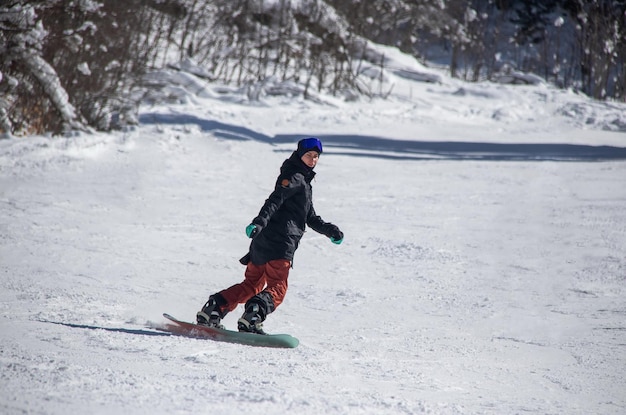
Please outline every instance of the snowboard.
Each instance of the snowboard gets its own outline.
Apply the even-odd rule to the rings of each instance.
[[[252,346],[276,348],[294,348],[298,346],[299,340],[291,335],[285,334],[268,334],[264,335],[252,333],[240,332],[195,324],[179,320],[165,312],[162,316],[171,321],[158,329],[177,335],[196,338],[208,339],[221,342],[233,343]]]

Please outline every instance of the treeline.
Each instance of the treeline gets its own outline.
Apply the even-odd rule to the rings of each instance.
[[[112,1],[80,0],[4,0],[0,6],[0,134],[58,133],[75,129],[109,130],[134,121],[134,113],[146,90],[145,73],[189,57],[205,69],[202,76],[210,80],[252,87],[273,78],[286,83],[305,96],[321,91],[349,97],[385,95],[372,86],[366,67],[375,63],[384,68],[384,59],[369,53],[366,40],[391,45],[426,62],[447,67],[451,75],[471,81],[492,80],[510,71],[534,73],[561,87],[576,89],[596,99],[626,99],[626,0],[273,0],[138,0]]]
[[[404,51],[428,60],[443,56],[452,76],[472,81],[491,79],[495,74],[512,69],[536,74],[560,87],[574,88],[596,99],[613,99],[624,101],[626,96],[626,0],[466,0],[441,2],[431,1],[406,1],[398,2],[382,0],[369,2],[333,0],[335,6],[351,19],[350,24],[375,41],[396,45]],[[363,19],[363,15],[371,15],[373,9],[386,12],[377,14],[384,19]]]

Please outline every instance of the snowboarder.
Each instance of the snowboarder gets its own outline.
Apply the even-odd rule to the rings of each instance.
[[[241,303],[245,303],[245,310],[238,322],[238,331],[265,334],[261,323],[283,302],[288,286],[288,276],[294,255],[307,225],[312,229],[327,236],[334,244],[340,244],[343,240],[344,235],[336,225],[323,221],[316,213],[313,206],[311,182],[315,175],[314,169],[322,152],[322,143],[318,138],[310,137],[299,140],[297,148],[283,163],[273,191],[266,200],[258,215],[245,229],[246,235],[252,239],[249,252],[239,261],[246,266],[244,281],[212,295],[197,315],[197,324],[222,328],[221,319]]]

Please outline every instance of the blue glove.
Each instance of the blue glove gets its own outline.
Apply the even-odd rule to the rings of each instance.
[[[259,229],[258,226],[252,223],[248,225],[245,230],[246,234],[249,238],[254,238],[254,236],[258,233]]]
[[[338,240],[332,237],[330,239],[332,243],[336,244],[338,245],[342,243],[343,239],[344,238],[338,239]]]

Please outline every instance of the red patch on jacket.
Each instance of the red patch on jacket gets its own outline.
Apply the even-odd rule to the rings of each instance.
[[[287,188],[289,184],[289,180],[287,179],[283,179],[281,183],[281,186]]]

